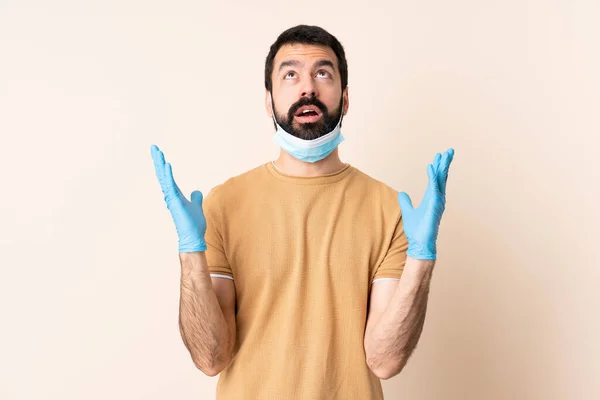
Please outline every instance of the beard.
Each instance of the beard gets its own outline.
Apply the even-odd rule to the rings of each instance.
[[[275,118],[278,124],[288,133],[298,138],[305,140],[311,140],[316,139],[332,131],[336,126],[342,114],[342,108],[343,96],[340,100],[338,107],[333,113],[329,113],[326,106],[319,100],[314,97],[304,97],[291,106],[285,118],[278,114],[273,105]],[[297,110],[302,107],[312,105],[318,107],[322,114],[321,118],[318,121],[309,123],[300,123],[294,119]]]

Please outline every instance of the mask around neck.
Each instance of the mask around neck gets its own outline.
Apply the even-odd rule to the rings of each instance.
[[[313,163],[327,157],[344,139],[341,133],[341,124],[343,117],[343,112],[341,113],[340,118],[335,128],[330,132],[318,138],[309,140],[300,139],[284,130],[276,121],[273,100],[270,92],[269,95],[272,107],[274,124],[278,127],[272,141],[278,144],[285,151],[297,159],[301,161]],[[342,100],[342,110],[343,108],[343,98]]]

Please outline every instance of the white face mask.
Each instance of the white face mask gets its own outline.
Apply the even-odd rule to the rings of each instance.
[[[273,141],[279,144],[281,148],[297,159],[301,161],[313,163],[322,159],[328,156],[344,139],[341,133],[341,123],[343,116],[343,112],[341,113],[340,118],[335,128],[330,132],[318,138],[310,140],[304,140],[292,135],[284,130],[277,122],[275,116],[275,112],[271,93],[269,93],[273,114],[273,119],[277,128]],[[342,111],[343,109],[343,97],[342,99]]]

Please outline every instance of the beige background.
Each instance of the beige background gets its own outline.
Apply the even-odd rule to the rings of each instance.
[[[263,67],[268,48],[280,32],[298,23],[318,24],[337,36],[346,48],[349,65],[350,107],[343,129],[346,140],[339,148],[342,159],[420,201],[427,180],[426,167],[436,153],[454,146],[456,153],[449,177],[447,209],[440,228],[438,264],[435,271],[425,329],[413,358],[401,374],[383,383],[387,399],[435,400],[556,399],[600,399],[600,353],[598,225],[598,163],[595,156],[600,128],[600,4],[596,1],[520,1],[334,2],[74,1],[0,1],[0,131],[2,135],[0,237],[0,399],[213,399],[216,381],[195,369],[178,332],[179,270],[176,233],[155,177],[149,147],[158,143],[173,165],[175,177],[186,194],[197,188],[206,193],[216,184],[276,157],[272,125],[264,109]]]

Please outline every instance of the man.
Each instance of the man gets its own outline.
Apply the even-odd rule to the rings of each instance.
[[[189,202],[173,181],[172,168],[156,145],[151,149],[158,178],[178,233],[181,268],[180,327],[182,338],[196,366],[210,377],[220,373],[217,389],[217,399],[383,399],[380,379],[387,379],[401,372],[417,342],[423,327],[429,284],[436,257],[437,232],[445,204],[445,187],[453,150],[437,155],[428,167],[429,184],[420,207],[413,208],[409,198],[340,160],[337,147],[342,140],[341,121],[348,110],[347,65],[344,50],[338,40],[320,27],[300,25],[283,32],[269,50],[265,67],[265,107],[277,130],[274,139],[281,147],[279,158],[230,179],[214,188],[204,200],[200,191],[194,191]]]

